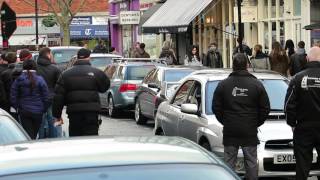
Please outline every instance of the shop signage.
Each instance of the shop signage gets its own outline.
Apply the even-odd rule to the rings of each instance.
[[[90,16],[81,16],[77,17],[74,17],[71,22],[71,25],[88,25],[92,24],[92,17]]]
[[[253,22],[257,22],[258,17],[257,14],[258,14],[257,10],[257,6],[242,6],[241,9],[241,18],[243,19],[241,19],[243,23]],[[238,8],[236,7],[234,7],[234,22],[237,23],[238,21]]]
[[[144,10],[149,8],[157,1],[153,0],[141,0],[139,1],[140,3],[140,10]]]
[[[93,16],[92,19],[92,25],[108,25],[108,17],[106,16]]]
[[[33,19],[17,19],[16,22],[17,22],[17,26],[20,27],[32,27],[33,25]]]
[[[120,18],[119,18],[121,26],[122,25],[126,25],[139,24],[140,20],[140,11],[121,11],[120,14]]]
[[[108,32],[108,26],[104,25],[89,25],[87,26],[70,26],[70,34],[71,38],[108,38],[109,33]]]

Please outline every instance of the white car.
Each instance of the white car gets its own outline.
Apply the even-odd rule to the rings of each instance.
[[[220,81],[228,77],[232,70],[207,70],[195,72],[184,79],[182,83],[177,89],[172,97],[168,101],[164,102],[159,106],[155,120],[155,127],[154,132],[156,135],[179,136],[186,138],[195,142],[223,158],[224,147],[222,143],[223,135],[222,131],[223,127],[217,120],[212,110],[212,103],[214,91]],[[258,130],[258,135],[260,142],[258,149],[259,176],[264,177],[295,176],[295,159],[293,153],[293,136],[291,128],[286,123],[285,117],[283,109],[288,84],[288,80],[284,77],[276,73],[267,71],[262,71],[258,72],[252,72],[263,84],[269,96],[271,107],[271,111],[267,120]],[[245,170],[242,151],[240,149],[236,169],[238,173],[243,174]],[[315,171],[316,167],[317,155],[314,150],[314,161],[312,170],[310,175],[320,175],[320,170]]]

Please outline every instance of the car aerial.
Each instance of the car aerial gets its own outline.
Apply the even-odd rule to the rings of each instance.
[[[169,100],[164,102],[158,107],[158,111],[155,120],[155,127],[154,132],[156,135],[179,136],[186,138],[195,142],[218,155],[219,157],[223,157],[224,148],[222,143],[223,135],[223,126],[217,120],[212,109],[213,96],[215,89],[220,81],[228,77],[232,70],[205,70],[195,72],[187,77],[178,88],[174,94]],[[265,88],[269,97],[271,107],[271,111],[268,118],[264,124],[259,127],[258,134],[260,142],[258,146],[258,154],[259,176],[264,177],[295,176],[295,159],[293,153],[293,136],[291,128],[286,123],[285,117],[283,109],[285,97],[288,85],[288,80],[284,77],[276,73],[267,71],[257,71],[252,73],[261,81]],[[239,151],[236,169],[238,173],[243,174],[244,172],[243,151]],[[311,175],[315,175],[320,174],[320,170],[316,171],[317,165],[316,152],[314,151],[313,165]]]
[[[116,58],[121,58],[121,56],[112,54],[98,53],[93,53],[91,54],[90,55],[90,62],[92,66],[101,70],[105,70],[105,68],[109,65],[113,63],[113,59]],[[75,55],[74,57],[72,57],[70,61],[69,60],[67,67],[66,65],[66,69],[71,68],[75,62],[76,62],[77,58]]]
[[[157,108],[165,99],[166,101],[171,94],[166,90],[176,83],[180,80],[196,70],[202,69],[205,67],[189,66],[184,67],[182,66],[170,66],[166,67],[160,66],[148,73],[137,90],[135,98],[135,119],[137,124],[143,124],[147,123],[148,119],[154,119],[156,114]]]
[[[141,84],[145,76],[152,70],[158,66],[165,66],[166,64],[162,60],[156,59],[131,58],[130,58],[122,58],[118,59],[115,59],[115,63],[106,67],[105,72],[109,78],[110,77],[111,82],[109,90],[106,93],[100,94],[100,100],[102,108],[103,109],[107,108],[110,117],[113,117],[117,115],[121,109],[131,110],[134,109],[134,99],[136,91]]]
[[[0,145],[7,144],[9,144],[19,142],[26,141],[30,140],[30,138],[19,123],[10,115],[5,111],[1,109],[0,110]]]
[[[92,180],[97,179],[120,180],[128,179],[151,180],[174,180],[178,179],[189,180],[196,180],[200,179],[213,180],[239,180],[241,179],[217,157],[194,143],[185,139],[173,137],[116,137],[112,138],[98,137],[57,140],[48,140],[10,145],[0,146],[0,180],[5,179],[22,179],[26,180],[33,179],[51,180],[62,179],[90,179]]]
[[[70,59],[77,54],[78,50],[82,48],[83,47],[71,46],[61,46],[57,47],[50,47],[53,57],[54,61],[58,67],[59,69],[64,70],[66,67]]]

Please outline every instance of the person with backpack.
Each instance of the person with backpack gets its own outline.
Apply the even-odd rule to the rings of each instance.
[[[53,64],[52,63],[52,56],[50,48],[46,47],[42,48],[41,48],[39,52],[39,56],[37,60],[37,71],[38,75],[42,76],[46,82],[49,90],[49,100],[50,104],[49,107],[44,115],[40,130],[39,131],[39,138],[53,138],[57,137],[61,135],[60,131],[59,131],[61,126],[59,127],[55,127],[54,124],[54,120],[52,113],[52,105],[54,94],[54,89],[57,82],[61,74],[61,72],[57,66]]]
[[[159,57],[161,59],[165,59],[167,64],[170,65],[177,65],[179,64],[177,60],[176,56],[172,48],[171,49],[171,45],[170,41],[166,41],[163,43],[163,47]]]
[[[298,44],[298,48],[295,52],[295,53],[290,56],[290,72],[291,76],[293,76],[298,73],[304,69],[307,63],[307,55],[305,49],[305,43],[302,41],[301,40]]]
[[[262,46],[259,44],[258,44],[254,46],[254,51],[253,55],[250,60],[250,61],[252,68],[257,69],[261,69],[270,70],[271,68],[270,64],[269,57],[268,55],[262,52]]]
[[[21,123],[23,127],[31,138],[32,139],[36,139],[42,120],[43,115],[46,111],[48,107],[49,103],[48,96],[49,93],[47,85],[44,79],[36,73],[36,64],[33,60],[29,59],[30,60],[24,60],[23,65],[23,69],[22,73],[12,84],[10,97],[12,105],[18,113]]]

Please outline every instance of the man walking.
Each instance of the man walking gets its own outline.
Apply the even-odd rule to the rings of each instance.
[[[217,44],[215,43],[211,43],[208,51],[204,65],[211,68],[223,68],[223,63],[221,55],[217,48]]]
[[[307,62],[306,55],[305,47],[305,43],[302,41],[301,40],[298,44],[298,48],[292,56],[291,54],[290,61],[290,72],[291,76],[293,76],[304,69]]]
[[[305,180],[308,178],[311,165],[314,159],[313,150],[315,147],[319,156],[320,154],[320,106],[320,47],[312,47],[308,54],[308,62],[306,66],[306,69],[299,73],[291,80],[286,97],[285,109],[287,120],[287,124],[291,126],[293,131],[294,148],[294,152],[296,160],[296,180]]]
[[[246,54],[238,53],[233,56],[233,71],[228,78],[220,82],[214,94],[213,103],[213,110],[219,122],[224,126],[223,131],[224,157],[227,164],[234,170],[235,166],[239,147],[241,147],[244,155],[246,174],[246,179],[250,180],[254,180],[258,179],[257,150],[257,145],[259,142],[257,135],[257,128],[263,124],[269,113],[270,109],[269,98],[261,82],[254,76],[247,71],[248,64]]]
[[[150,56],[145,50],[145,44],[143,43],[141,43],[139,47],[139,50],[138,48],[134,55],[134,58],[150,58]]]
[[[58,81],[55,90],[55,94],[53,102],[53,116],[60,120],[61,120],[61,116],[64,105],[68,106],[67,107],[67,112],[69,120],[69,136],[77,136],[94,135],[98,135],[98,129],[99,125],[98,118],[98,113],[101,109],[99,95],[99,93],[104,93],[108,89],[110,85],[110,81],[104,73],[100,70],[96,68],[91,67],[90,60],[90,50],[83,48],[78,51],[77,58],[78,58],[73,67],[63,72]]]
[[[47,84],[49,91],[49,100],[50,104],[48,109],[46,113],[44,114],[42,123],[39,132],[39,138],[52,138],[60,136],[60,132],[58,135],[58,129],[54,125],[54,119],[52,115],[52,103],[54,95],[54,88],[56,84],[61,73],[61,72],[58,67],[57,67],[51,63],[52,61],[52,56],[50,48],[46,47],[40,49],[39,53],[39,57],[37,61],[37,73],[41,76],[43,77]]]

